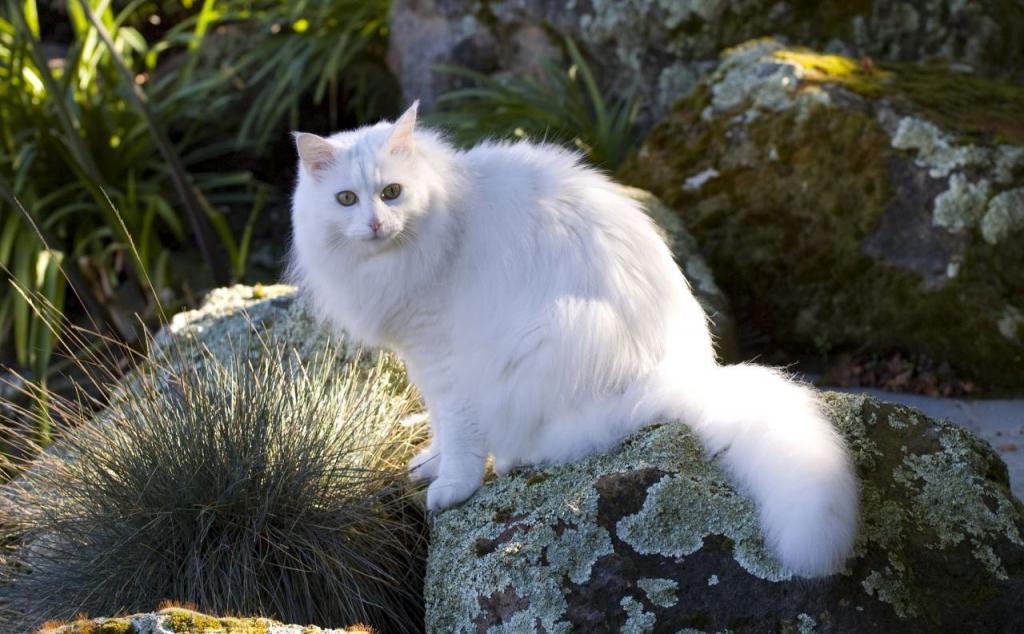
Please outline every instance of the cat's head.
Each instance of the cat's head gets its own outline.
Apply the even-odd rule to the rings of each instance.
[[[436,167],[439,151],[443,153],[444,147],[433,134],[416,130],[417,101],[394,123],[384,122],[324,138],[308,133],[296,133],[295,137],[299,158],[299,176],[294,198],[293,215],[297,238],[317,239],[330,247],[369,254],[396,246],[415,232],[417,221],[429,212],[443,186],[443,175]]]

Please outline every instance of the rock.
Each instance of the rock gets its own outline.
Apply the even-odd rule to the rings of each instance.
[[[830,393],[823,396],[834,423],[850,443],[861,483],[863,518],[854,558],[836,576],[811,582],[793,577],[765,550],[752,501],[737,491],[715,461],[708,462],[685,426],[672,424],[647,428],[631,436],[618,451],[561,466],[492,479],[464,505],[434,516],[426,585],[427,632],[709,631],[768,632],[953,631],[965,626],[978,631],[1023,631],[1020,598],[1024,593],[1024,506],[1009,493],[1006,468],[988,445],[952,423],[932,421],[915,410],[859,396]]]
[[[944,360],[989,388],[1024,388],[1024,250],[1019,247],[1024,234],[1024,85],[915,64],[872,64],[761,40],[727,51],[715,72],[658,124],[618,175],[625,181],[651,190],[682,215],[730,300],[740,329],[795,350],[827,352],[834,348],[867,351],[908,350]]]
[[[782,35],[801,43],[851,55],[900,60],[940,59],[983,69],[1020,71],[1024,50],[1018,44],[1024,25],[1024,13],[1002,0],[967,2],[948,0],[881,0],[841,3],[790,2],[735,0],[582,0],[577,2],[433,0],[396,0],[392,5],[389,62],[408,101],[419,98],[424,111],[430,112],[437,97],[454,86],[452,77],[432,72],[435,64],[459,64],[484,72],[529,72],[536,69],[539,56],[558,57],[563,34],[573,38],[607,81],[608,93],[641,97],[653,116],[661,115],[674,101],[692,91],[722,49],[765,34]]]
[[[280,284],[268,285],[258,284],[254,286],[238,285],[214,289],[205,296],[199,308],[178,313],[154,337],[157,348],[167,349],[170,345],[176,346],[175,352],[184,358],[195,358],[199,347],[208,348],[218,358],[227,358],[241,350],[255,350],[260,347],[247,345],[252,337],[261,337],[289,342],[303,359],[327,345],[330,335],[313,315],[311,309],[299,295],[295,287]],[[355,352],[355,346],[340,336],[333,344],[341,347],[342,356],[349,356]]]
[[[373,634],[374,630],[363,625],[339,629],[323,629],[313,626],[286,625],[270,619],[258,617],[215,617],[183,608],[167,608],[158,612],[111,618],[81,619],[63,624],[48,624],[39,630],[39,634],[252,634]]]

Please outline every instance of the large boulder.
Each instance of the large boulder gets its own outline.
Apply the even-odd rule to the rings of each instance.
[[[389,61],[407,100],[418,98],[428,111],[438,95],[453,87],[453,78],[432,72],[434,64],[459,64],[485,72],[503,71],[528,72],[536,69],[539,56],[558,57],[563,35],[572,37],[596,65],[613,93],[641,97],[655,117],[695,87],[706,69],[713,66],[720,50],[763,35],[784,35],[794,41],[852,55],[904,60],[941,59],[987,69],[1020,69],[1024,51],[1018,44],[1024,35],[1024,13],[1013,1],[906,0],[899,2],[879,0],[839,3],[834,2],[722,0],[583,0],[575,2],[545,2],[541,0],[396,0],[392,6]]]
[[[989,446],[955,425],[933,421],[913,410],[860,396],[828,394],[824,397],[834,423],[851,445],[860,481],[863,517],[853,559],[834,577],[812,581],[793,577],[765,550],[753,502],[737,490],[715,461],[708,461],[685,426],[673,424],[650,427],[631,436],[619,450],[567,465],[491,479],[468,503],[434,516],[426,585],[427,632],[636,632],[723,631],[741,632],[990,631],[1024,631],[1024,537],[1024,506],[1009,493],[1006,468]]]
[[[691,97],[681,101],[655,128],[618,175],[627,182],[648,188],[681,213],[729,298],[740,329],[789,348],[816,352],[847,348],[872,351],[907,350],[952,363],[963,375],[995,388],[1024,388],[1024,171],[1024,85],[939,67],[909,64],[879,64],[785,46],[774,40],[758,40],[726,52],[717,68]]]

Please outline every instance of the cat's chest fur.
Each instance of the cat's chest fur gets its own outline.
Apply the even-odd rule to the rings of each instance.
[[[388,258],[392,261],[347,262],[339,261],[336,268],[315,270],[310,281],[323,292],[313,292],[319,311],[357,340],[376,347],[383,347],[398,351],[420,348],[424,343],[447,338],[446,334],[451,326],[447,308],[449,289],[436,271],[431,275],[424,275],[423,266],[413,262],[401,262],[399,258]]]

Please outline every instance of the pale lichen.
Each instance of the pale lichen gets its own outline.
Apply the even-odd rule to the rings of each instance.
[[[734,542],[733,558],[749,573],[760,579],[779,581],[791,578],[792,574],[783,568],[765,547],[752,500],[736,493],[724,473],[709,463],[702,463],[696,471],[679,476],[669,475],[649,488],[644,505],[638,513],[621,519],[616,528],[617,535],[639,553],[679,558],[702,549],[706,535],[724,535]]]
[[[797,616],[799,634],[813,634],[816,630],[817,623],[815,619],[806,613],[802,613]]]
[[[908,116],[900,119],[895,132],[892,137],[892,146],[897,149],[915,151],[915,164],[926,169],[933,178],[947,177],[952,171],[963,167],[990,164],[993,159],[992,150],[971,144],[957,144],[950,135],[931,122],[920,118]]]
[[[678,583],[672,579],[649,578],[642,578],[637,581],[637,585],[644,591],[653,605],[664,607],[670,607],[674,605],[678,602]]]
[[[716,114],[732,111],[742,106],[745,110],[741,118],[746,121],[753,121],[764,111],[779,112],[795,108],[798,120],[803,121],[812,106],[828,105],[832,102],[829,95],[815,86],[803,85],[802,80],[806,70],[797,62],[776,57],[785,47],[776,40],[764,39],[751,42],[726,51],[719,66],[707,81],[711,97],[709,105],[701,115],[704,120],[711,120]]]
[[[953,173],[949,178],[949,188],[937,196],[934,201],[933,214],[933,223],[937,226],[944,227],[953,231],[958,231],[973,227],[978,223],[984,213],[990,194],[990,185],[988,181],[983,179],[973,183],[960,173]]]
[[[1000,334],[1008,340],[1015,343],[1021,341],[1021,331],[1024,324],[1024,312],[1012,305],[1008,305],[1004,309],[999,318],[997,323]]]
[[[639,634],[652,632],[657,619],[654,614],[644,611],[643,605],[631,597],[627,596],[620,601],[621,606],[624,610],[627,617],[625,622],[619,631],[625,634]]]
[[[983,238],[991,245],[995,245],[1001,242],[1012,232],[1024,229],[1024,188],[1018,188],[1002,192],[992,197],[987,206],[981,219],[980,227]]]
[[[899,617],[903,619],[909,619],[917,616],[918,612],[908,589],[898,583],[894,583],[892,579],[878,571],[872,571],[863,580],[861,584],[865,592],[890,605]]]

